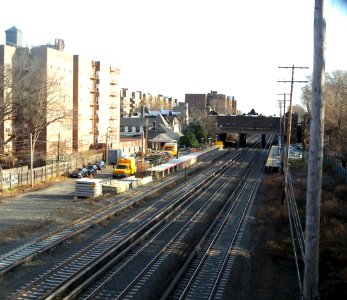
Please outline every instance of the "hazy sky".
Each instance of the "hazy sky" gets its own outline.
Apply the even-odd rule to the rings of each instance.
[[[234,97],[238,100],[238,108],[247,113],[253,108],[261,114],[279,114],[277,100],[283,98],[277,93],[290,93],[290,83],[278,83],[277,80],[291,80],[291,70],[280,70],[277,66],[308,66],[310,70],[295,70],[295,80],[303,80],[312,72],[313,56],[313,22],[314,0],[242,0],[173,0],[98,0],[62,0],[58,1],[42,0],[4,1],[1,6],[0,30],[2,34],[0,40],[1,45],[5,43],[5,31],[13,25],[23,31],[25,44],[29,46],[50,43],[54,43],[55,38],[65,39],[65,52],[103,61],[121,68],[120,87],[173,97],[183,102],[185,93],[206,93],[212,90]],[[347,15],[339,11],[339,5],[328,0],[326,4],[327,35],[326,70],[330,71],[338,69],[347,70],[347,44],[346,39]],[[300,103],[300,91],[303,84],[294,84],[293,103]]]

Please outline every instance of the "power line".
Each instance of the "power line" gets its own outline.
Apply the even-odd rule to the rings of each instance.
[[[287,185],[288,180],[289,164],[289,151],[291,139],[292,116],[292,101],[293,89],[294,83],[307,83],[307,81],[302,81],[294,80],[294,70],[297,69],[308,69],[308,67],[298,67],[293,64],[291,67],[287,66],[280,66],[277,68],[284,69],[291,69],[292,73],[291,80],[280,80],[277,82],[287,83],[291,83],[290,96],[290,101],[288,115],[289,119],[289,123],[287,127],[287,136],[286,147],[285,174],[285,188]]]

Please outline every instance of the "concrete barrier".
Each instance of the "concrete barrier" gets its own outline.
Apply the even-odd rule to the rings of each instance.
[[[130,188],[129,184],[124,182],[122,183],[117,180],[111,180],[111,181],[103,183],[102,186],[102,190],[103,194],[107,194],[105,193],[112,194],[117,194],[122,193],[126,191]]]
[[[113,179],[113,180],[105,182],[102,184],[102,188],[103,194],[118,194],[126,191],[130,189],[131,188],[135,188],[142,185],[150,183],[153,180],[151,176],[149,176],[142,178],[136,178],[133,176],[130,177],[118,180]]]

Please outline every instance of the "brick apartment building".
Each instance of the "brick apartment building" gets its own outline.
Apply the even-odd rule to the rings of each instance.
[[[233,96],[227,96],[223,94],[219,94],[215,91],[211,91],[210,93],[204,94],[185,94],[185,101],[189,106],[189,114],[194,118],[199,118],[203,116],[208,112],[213,111],[220,115],[234,115],[238,114],[237,107],[237,102]]]

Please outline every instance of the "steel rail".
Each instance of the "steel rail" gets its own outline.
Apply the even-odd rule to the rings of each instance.
[[[167,246],[163,247],[162,252],[161,250],[156,258],[158,258],[157,259],[153,259],[152,261],[148,263],[146,267],[142,270],[141,274],[137,276],[138,277],[134,279],[132,283],[127,286],[121,293],[121,294],[116,297],[119,298],[125,295],[130,288],[136,283],[144,272],[146,272],[146,270],[152,266],[155,262],[161,256],[160,253],[163,254],[167,248],[169,246],[165,245]],[[177,241],[178,238],[177,237],[173,239],[172,238],[171,242],[175,240]],[[227,185],[226,181],[223,185]],[[189,224],[193,221],[191,220],[190,220]],[[152,273],[154,272],[150,272],[148,273]]]
[[[14,297],[18,297],[21,294],[23,294],[27,292],[27,290],[25,290],[21,291],[22,292],[16,294],[15,296],[14,294]],[[199,179],[199,181],[203,183],[205,181],[201,180],[201,177],[200,180],[198,176],[197,179]],[[34,286],[34,284],[32,284],[28,287],[31,288],[35,287]],[[72,274],[68,274],[70,279],[71,276],[72,278]],[[85,266],[84,268],[87,269],[89,268]],[[195,185],[197,184],[195,183],[194,183]],[[51,274],[51,272],[48,273]],[[62,275],[61,273],[60,276]],[[47,296],[46,294],[45,297]],[[172,203],[171,205],[173,205]],[[55,281],[54,279],[53,281]],[[218,169],[218,166],[217,167]],[[108,254],[109,256],[109,253]],[[66,282],[66,279],[65,280]]]
[[[171,249],[175,249],[179,243],[187,233],[189,231],[189,227],[198,219],[208,206],[210,206],[214,199],[213,195],[221,194],[223,190],[229,183],[225,181],[221,184],[220,188],[216,191],[214,193],[204,204],[199,210],[194,213],[194,216],[189,218],[185,224],[181,228],[166,244],[141,271],[137,275],[127,287],[119,294],[117,296],[115,299],[121,299],[127,295],[130,291],[143,277],[147,273],[152,273],[148,271],[162,258],[162,256],[169,254]],[[209,188],[204,191],[204,193],[207,193],[208,189],[212,189],[211,185]],[[203,195],[199,195],[200,198]]]
[[[238,236],[249,206],[254,197],[254,192],[259,184],[262,169],[265,162],[266,157],[264,154],[262,158],[253,163],[254,167],[250,167],[250,171],[247,175],[246,182],[236,190],[234,192],[229,198],[236,198],[232,205],[230,203],[228,210],[226,205],[223,210],[224,215],[223,219],[216,221],[214,225],[216,229],[214,229],[215,233],[210,237],[208,242],[205,241],[207,237],[204,237],[201,241],[201,243],[205,242],[203,248],[200,243],[196,247],[185,264],[170,285],[161,298],[162,299],[167,299],[183,275],[188,276],[185,273],[187,269],[192,263],[193,259],[195,259],[195,261],[193,269],[188,277],[188,282],[185,283],[185,287],[180,287],[178,299],[181,299],[185,296],[193,282],[197,277],[201,278],[202,277],[200,269],[206,267],[205,265],[207,260],[211,260],[214,262],[209,264],[209,266],[218,266],[219,270],[209,295],[207,296],[206,287],[204,290],[204,298],[210,299],[214,293],[217,283],[222,281],[224,282],[227,280],[221,280],[230,253],[232,253],[232,249]],[[229,219],[231,214],[235,208],[235,206],[241,204],[246,192],[247,199],[242,212],[238,219],[235,230],[227,248],[221,245],[217,247],[221,252],[221,249],[225,249],[223,263],[218,263],[215,261],[217,257],[208,254],[213,252],[213,246],[220,241],[225,233],[226,228],[232,224]],[[211,285],[211,271],[214,267],[208,268],[209,288]],[[249,188],[251,182],[252,187],[250,193],[245,189]],[[200,260],[197,262],[196,256],[199,251]],[[257,179],[254,184],[254,179],[255,175]],[[228,232],[228,239],[229,241],[230,232]],[[267,141],[271,142],[272,138]],[[198,298],[202,298],[201,294]],[[206,235],[211,233],[207,232]]]
[[[261,170],[254,170],[253,174],[255,175],[253,179],[251,177],[250,180],[254,182],[250,182],[251,186],[250,185],[251,190],[249,194],[242,195],[241,197],[246,197],[246,204],[237,224],[236,230],[234,236],[230,242],[228,250],[226,251],[224,259],[218,274],[216,278],[208,299],[212,299],[215,295],[217,290],[220,291],[223,289],[218,289],[218,286],[222,283],[227,281],[222,279],[225,277],[229,277],[230,273],[231,273],[230,268],[228,274],[224,274],[225,270],[230,258],[229,253],[233,253],[235,246],[236,241],[239,237],[241,229],[250,207],[252,202],[254,201],[255,193],[259,185],[261,177]],[[259,169],[263,169],[266,159],[266,155],[262,161],[258,162]]]
[[[210,257],[209,253],[211,252],[213,246],[219,239],[222,231],[226,225],[230,223],[229,219],[231,215],[240,203],[240,200],[249,183],[253,170],[254,165],[258,163],[254,160],[243,180],[238,187],[230,197],[228,201],[221,211],[219,216],[206,233],[189,257],[186,263],[180,271],[177,276],[164,294],[161,299],[166,299],[179,281],[198,254],[199,252],[199,261],[195,260],[194,266],[189,276],[188,281],[184,283],[185,287],[184,288],[180,287],[180,295],[177,299],[182,299],[187,293],[194,281],[200,274],[200,269],[203,268],[205,261]],[[236,230],[230,242],[233,245],[238,228]],[[229,253],[226,249],[224,253]],[[232,198],[234,201],[230,202]],[[214,232],[212,236],[212,231]]]
[[[116,268],[113,267],[113,269],[117,269],[114,271],[110,271],[111,275],[106,275],[106,280],[102,281],[101,283],[97,284],[97,288],[92,292],[84,297],[86,299],[88,299],[92,297],[91,295],[94,295],[97,291],[95,290],[99,289],[100,289],[106,284],[108,280],[122,269],[131,259],[126,259],[126,261],[123,265]],[[89,282],[85,282],[82,284],[84,285],[77,288],[67,296],[63,299],[70,299],[76,297],[76,295],[80,293],[83,288],[89,284]],[[93,278],[90,278],[89,281],[93,281]],[[139,253],[142,251],[140,250],[135,253]],[[159,231],[162,232],[162,230]],[[135,255],[134,253],[133,257]],[[165,226],[166,227],[169,225]]]
[[[34,258],[44,252],[50,249],[72,237],[86,230],[97,223],[109,218],[132,206],[145,198],[155,194],[182,178],[182,170],[160,183],[156,182],[133,192],[130,195],[121,197],[116,203],[112,203],[96,211],[54,231],[39,238],[34,241],[21,246],[0,256],[0,277],[4,275],[16,267]],[[193,168],[187,172],[193,172]],[[200,164],[197,168],[201,168]],[[145,192],[146,196],[142,196]],[[220,159],[218,157],[214,159]]]
[[[133,258],[139,255],[144,251],[145,251],[147,246],[153,242],[154,242],[156,238],[166,230],[172,223],[176,221],[190,209],[199,199],[193,195],[191,199],[187,199],[188,205],[183,208],[175,217],[163,227],[148,241],[128,259],[124,263],[109,274],[105,280],[98,284],[97,288],[93,289],[91,293],[84,297],[81,298],[85,300],[94,298],[99,291],[115,276],[133,260]],[[189,220],[170,241],[165,246],[162,251],[168,247],[168,246],[175,238],[181,232],[194,220],[194,216],[189,219]],[[207,206],[211,204],[207,201],[202,204],[202,205],[199,209],[195,214],[196,215],[203,210]],[[77,293],[76,290],[63,299],[70,299],[75,297]],[[215,181],[210,184],[210,186],[217,184],[217,181]],[[207,190],[203,191],[202,190],[202,194],[207,193]],[[198,196],[201,197],[201,195]]]

